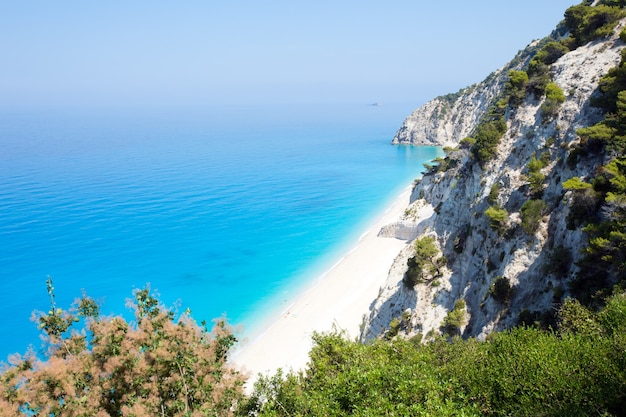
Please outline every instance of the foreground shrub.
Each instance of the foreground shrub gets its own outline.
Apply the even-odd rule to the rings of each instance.
[[[145,416],[232,415],[232,408],[242,397],[243,376],[226,365],[228,351],[237,340],[224,320],[218,320],[211,333],[203,326],[198,326],[187,313],[175,320],[172,312],[164,308],[148,289],[136,291],[132,307],[135,313],[135,323],[129,323],[121,317],[100,317],[96,302],[85,296],[77,301],[74,309],[65,310],[55,307],[52,283],[49,279],[48,286],[52,306],[48,313],[36,313],[37,319],[48,340],[49,355],[44,361],[31,354],[22,357],[16,356],[0,375],[0,415],[5,416]],[[85,324],[81,330],[71,330],[75,325]]]
[[[278,416],[505,416],[621,416],[626,408],[626,298],[621,294],[609,300],[605,309],[599,313],[592,312],[579,305],[573,309],[568,302],[559,314],[562,330],[557,332],[522,327],[490,336],[486,342],[453,338],[449,341],[440,338],[424,345],[397,338],[390,342],[379,340],[367,345],[348,340],[347,336],[336,331],[325,335],[316,334],[307,372],[263,377],[256,383],[253,395],[240,408],[241,415]]]

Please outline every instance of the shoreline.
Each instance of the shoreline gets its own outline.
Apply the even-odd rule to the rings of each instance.
[[[249,376],[252,383],[259,374],[272,375],[280,368],[287,372],[304,370],[308,361],[312,342],[311,336],[315,332],[327,332],[335,328],[347,332],[348,337],[356,338],[359,334],[363,316],[368,314],[370,305],[377,297],[380,289],[386,281],[391,264],[407,242],[399,239],[378,237],[377,235],[382,226],[397,221],[408,206],[413,184],[403,189],[364,229],[358,238],[348,246],[349,250],[340,254],[329,269],[322,273],[301,289],[289,305],[278,309],[264,321],[259,322],[259,329],[247,339],[243,340],[231,356],[231,362]]]

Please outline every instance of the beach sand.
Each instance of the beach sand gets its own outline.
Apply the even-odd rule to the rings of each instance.
[[[347,332],[350,338],[357,338],[364,315],[368,314],[370,305],[375,299],[386,280],[390,265],[407,242],[398,239],[377,237],[378,232],[382,226],[396,221],[401,217],[409,203],[411,187],[408,187],[369,227],[354,245],[353,249],[336,261],[335,265],[302,293],[295,298],[294,302],[261,333],[252,339],[242,342],[242,346],[232,355],[232,362],[244,372],[248,372],[253,381],[259,373],[272,375],[279,367],[285,371],[305,369],[312,344],[311,336],[315,331],[320,332],[332,330],[333,326]]]

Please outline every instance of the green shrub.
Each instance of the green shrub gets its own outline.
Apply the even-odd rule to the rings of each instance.
[[[534,235],[538,229],[546,207],[546,203],[542,200],[527,200],[522,206],[520,210],[521,220],[522,221],[521,226],[524,231],[530,235]]]
[[[512,107],[518,107],[523,101],[526,95],[526,86],[529,80],[528,74],[524,71],[511,70],[508,74],[508,80],[505,86],[505,95],[509,96],[508,104]]]
[[[533,58],[547,65],[550,65],[557,61],[559,58],[569,52],[569,48],[565,45],[559,42],[554,41],[550,41],[544,45],[542,49]]]
[[[613,31],[619,20],[624,16],[624,12],[621,8],[602,4],[594,7],[584,4],[580,4],[566,9],[564,22],[574,40],[575,47],[583,45],[591,41],[609,36]]]
[[[497,183],[492,184],[489,195],[488,196],[488,200],[491,204],[495,204],[499,195],[500,187],[499,183],[495,182]]]
[[[427,236],[416,240],[414,244],[415,252],[415,256],[411,257],[407,260],[407,264],[408,268],[403,278],[404,285],[408,288],[412,288],[416,285],[424,282],[429,279],[433,279],[441,275],[440,269],[446,262],[446,258],[439,256],[440,252],[435,243],[435,238],[431,236]]]
[[[465,324],[466,320],[465,314],[466,304],[463,299],[458,299],[455,303],[453,310],[449,311],[443,321],[442,326],[447,333],[451,335],[458,334],[462,326]]]
[[[501,276],[497,276],[492,283],[489,290],[489,294],[496,300],[501,303],[506,303],[510,300],[512,293],[512,288],[510,284],[510,280],[508,278]]]
[[[560,105],[564,102],[566,98],[564,93],[560,87],[555,83],[551,82],[546,85],[545,90],[546,97],[540,109],[542,113],[544,121],[549,120],[553,118],[557,115]]]
[[[529,172],[536,172],[544,168],[544,164],[542,160],[541,159],[537,159],[533,153],[530,160],[526,166]]]
[[[476,142],[476,139],[475,139],[471,137],[466,137],[459,142],[460,147],[464,149],[468,149],[472,147]]]
[[[594,318],[594,314],[582,305],[578,301],[571,298],[566,298],[561,307],[558,314],[558,321],[559,329],[563,332],[573,332],[590,336],[600,332],[601,327]]]
[[[561,245],[559,245],[551,251],[549,256],[548,261],[544,268],[545,272],[553,274],[560,278],[565,278],[567,275],[572,265],[572,255],[570,250]]]
[[[544,166],[545,164],[543,159],[538,159],[533,155],[527,166],[529,172],[528,176],[528,180],[530,187],[530,189],[535,196],[540,196],[543,191],[543,184],[545,180],[545,175],[540,171]]]
[[[491,220],[490,225],[493,229],[495,229],[499,231],[503,231],[507,223],[508,219],[508,214],[507,210],[498,206],[491,206],[485,211],[485,215]]]
[[[532,59],[529,64],[527,71],[529,78],[527,85],[527,91],[537,99],[543,96],[547,85],[551,80],[549,72],[549,66],[540,60],[538,59]]]
[[[386,332],[385,337],[388,341],[389,340],[395,337],[398,333],[401,325],[401,321],[397,318],[393,318],[389,324],[389,330]]]
[[[597,217],[599,205],[603,202],[600,195],[592,189],[581,189],[575,191],[572,201],[567,219],[567,227],[572,230],[580,226],[594,221]]]
[[[569,190],[581,190],[588,189],[592,188],[592,185],[588,183],[583,181],[578,177],[572,177],[566,181],[562,184],[563,188]]]
[[[566,302],[559,313],[561,327],[558,331],[524,327],[490,335],[486,341],[436,338],[426,344],[420,334],[412,340],[395,339],[391,341],[378,340],[367,344],[355,342],[342,333],[314,334],[307,371],[260,377],[251,396],[239,402],[237,416],[381,416],[385,415],[412,416],[615,416],[622,415],[626,401],[626,373],[624,369],[624,336],[626,332],[626,301],[623,295],[618,295],[610,299],[600,314]],[[540,319],[540,313],[527,311],[519,316],[530,324]],[[464,317],[448,320],[462,326]]]
[[[479,124],[476,129],[473,136],[476,140],[475,144],[472,148],[473,153],[481,165],[483,165],[488,161],[494,157],[498,145],[506,130],[506,123],[503,116],[499,116],[493,120]]]
[[[617,7],[626,7],[626,0],[600,0],[599,3],[599,4],[603,4],[608,6]]]

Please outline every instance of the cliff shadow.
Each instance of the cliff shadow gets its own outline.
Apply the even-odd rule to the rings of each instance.
[[[369,321],[369,326],[363,329],[360,339],[365,341],[377,338],[387,332],[390,328],[390,322],[395,318],[401,321],[400,331],[407,329],[407,323],[404,323],[402,317],[405,310],[411,306],[415,306],[417,302],[417,292],[408,288],[400,281],[391,296],[387,297],[383,303],[379,305],[377,304],[380,299],[380,297],[373,301],[370,306]]]

